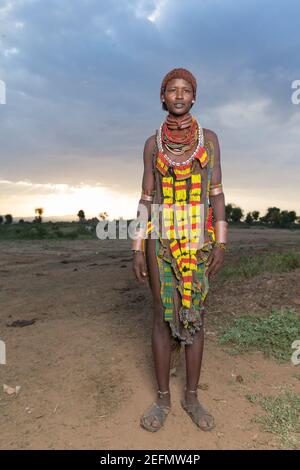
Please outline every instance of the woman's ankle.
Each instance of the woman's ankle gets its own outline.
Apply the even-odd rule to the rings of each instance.
[[[168,389],[166,390],[159,390],[157,391],[159,398],[163,398],[165,397],[169,398],[170,396],[170,390]]]

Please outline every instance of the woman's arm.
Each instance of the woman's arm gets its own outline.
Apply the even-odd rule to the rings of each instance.
[[[209,129],[206,134],[206,138],[211,142],[211,157],[214,163],[212,172],[209,196],[210,203],[212,207],[216,237],[216,242],[225,242],[226,236],[227,224],[225,220],[225,199],[222,186],[222,173],[221,166],[220,149],[217,135]],[[208,267],[207,274],[210,275],[214,275],[220,270],[224,262],[224,249],[219,246],[215,245],[211,253],[207,262]]]
[[[154,183],[155,185],[152,163],[153,152],[155,144],[155,136],[151,136],[145,142],[143,155],[144,169],[142,183],[142,193],[139,201],[137,213],[137,217],[143,224],[143,226],[147,228],[147,223],[150,218],[152,201],[150,200],[154,190]],[[142,241],[132,241],[132,246],[135,250],[137,248],[142,251],[133,252],[133,269],[135,276],[138,281],[143,282],[146,280],[147,272],[145,258],[142,248]]]
[[[222,173],[221,166],[220,149],[217,135],[213,131],[209,131],[209,139],[211,143],[211,159],[212,157],[214,162],[211,179],[211,184],[209,198],[213,211],[214,221],[225,221],[225,199],[222,186]]]

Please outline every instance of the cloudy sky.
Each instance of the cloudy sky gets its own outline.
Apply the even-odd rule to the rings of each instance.
[[[90,217],[106,210],[110,217],[134,217],[141,188],[143,146],[147,137],[155,132],[166,115],[160,107],[159,91],[162,78],[173,67],[189,68],[198,79],[197,101],[192,111],[202,126],[214,130],[219,137],[226,203],[233,203],[243,208],[245,212],[258,209],[262,212],[273,205],[300,213],[299,149],[300,139],[300,104],[292,103],[292,82],[300,79],[300,44],[299,25],[300,3],[294,0],[102,0],[0,0],[0,101],[4,101],[3,90],[6,89],[6,103],[0,105],[0,214],[12,213],[14,217],[33,216],[35,207],[43,207],[47,216],[75,216],[80,208]]]

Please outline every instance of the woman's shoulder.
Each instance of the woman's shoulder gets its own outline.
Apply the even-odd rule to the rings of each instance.
[[[156,140],[156,135],[152,135],[146,139],[144,147],[144,154],[147,159],[149,157],[147,156],[153,155],[155,152],[156,147],[157,149]]]
[[[216,142],[218,139],[217,134],[213,131],[212,130],[207,128],[203,128],[204,139],[205,141],[209,141]]]
[[[144,163],[146,164],[156,156],[157,147],[156,142],[156,135],[152,135],[146,139],[144,147],[144,155],[143,153]]]
[[[152,135],[146,139],[145,143],[145,147],[153,147],[155,145],[156,141],[156,134],[155,134],[153,135]]]

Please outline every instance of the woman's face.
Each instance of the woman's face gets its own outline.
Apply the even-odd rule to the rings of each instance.
[[[176,78],[169,81],[168,82],[164,93],[161,98],[164,99],[165,104],[169,112],[176,115],[181,115],[187,113],[190,109],[192,105],[192,101],[194,100],[193,91],[192,85],[187,81],[183,79]]]

